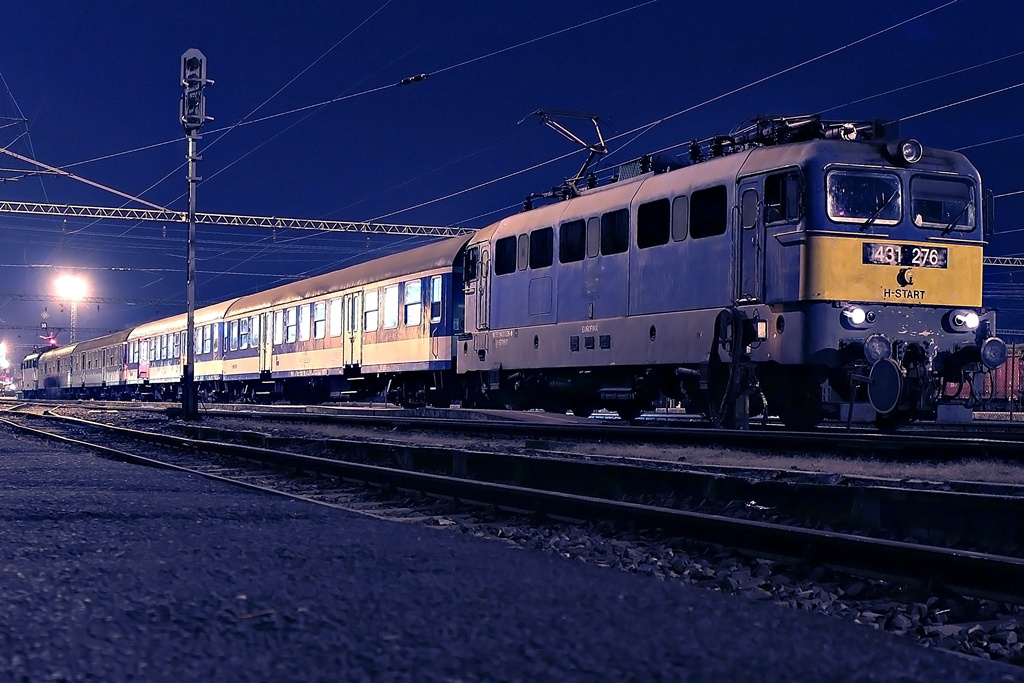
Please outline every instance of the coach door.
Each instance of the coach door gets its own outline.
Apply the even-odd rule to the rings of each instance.
[[[362,293],[349,293],[344,296],[343,301],[344,318],[343,347],[343,365],[348,366],[357,366],[361,364],[361,348],[360,323],[361,319],[360,306],[362,299]]]
[[[759,181],[745,181],[740,184],[739,215],[739,223],[736,233],[737,237],[736,256],[738,263],[737,272],[736,303],[749,303],[761,301],[763,294],[763,230],[761,216],[761,202],[759,196]]]
[[[273,360],[272,355],[273,341],[271,325],[272,317],[271,313],[268,312],[259,314],[259,366],[261,374],[271,372]]]

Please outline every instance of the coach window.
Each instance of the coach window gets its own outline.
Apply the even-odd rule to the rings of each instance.
[[[390,329],[398,327],[399,293],[398,285],[392,285],[384,288],[383,297],[383,309],[382,324],[385,329]]]
[[[260,341],[260,316],[252,316],[250,320],[249,328],[250,332],[250,348],[257,348]]]
[[[430,320],[431,323],[439,323],[441,320],[442,308],[441,304],[442,290],[442,280],[441,276],[432,276],[430,282],[430,297],[431,295]]]
[[[422,301],[421,280],[415,280],[404,283],[404,325],[411,327],[415,327],[420,325],[422,318]]]
[[[495,244],[494,257],[494,267],[495,275],[502,275],[514,272],[516,267],[516,238],[513,236],[498,239]]]
[[[530,246],[530,242],[529,235],[523,234],[518,237],[517,261],[518,271],[526,270],[529,264]]]
[[[311,337],[311,304],[305,304],[298,307],[298,314],[299,318],[298,325],[298,341],[309,341]]]
[[[245,350],[249,348],[249,318],[244,318],[239,321],[239,350]]]
[[[587,220],[587,257],[590,258],[596,257],[600,252],[601,240],[601,220],[597,217],[593,217]]]
[[[203,353],[213,353],[214,325],[206,325],[203,329]]]
[[[553,261],[553,228],[549,227],[532,231],[529,236],[529,268],[534,269],[543,268],[551,266]]]
[[[181,340],[182,334],[175,332],[173,338],[173,351],[175,359],[181,357]]]
[[[689,214],[689,204],[688,197],[684,195],[674,198],[672,205],[672,237],[673,241],[680,241],[685,240],[688,234]]]
[[[559,236],[559,263],[568,263],[580,261],[584,258],[586,251],[586,225],[584,220],[576,220],[561,224]]]
[[[356,297],[353,295],[348,298],[347,317],[347,322],[346,331],[353,335],[358,329],[357,323],[358,321],[358,306]]]
[[[724,234],[726,230],[728,218],[727,191],[725,185],[719,185],[693,192],[690,199],[690,212],[689,231],[692,238],[697,239]]]
[[[238,321],[231,321],[230,324],[229,338],[228,342],[230,351],[234,351],[238,350],[239,334],[239,328]]]
[[[310,304],[305,304],[298,307],[298,341],[308,341],[311,337],[311,308]]]
[[[637,246],[642,249],[667,244],[670,236],[670,204],[667,198],[639,205],[637,212]]]
[[[313,339],[321,339],[325,338],[327,329],[326,325],[327,305],[327,301],[318,301],[313,304]]]
[[[377,330],[379,325],[379,301],[378,290],[366,291],[364,295],[364,328],[366,332],[372,332]]]
[[[284,341],[284,314],[283,310],[278,310],[273,313],[274,318],[273,337],[272,343],[276,345],[282,344]]]
[[[341,336],[343,328],[343,318],[342,299],[333,299],[330,301],[329,322],[329,334],[332,338]]]
[[[603,214],[601,218],[601,255],[607,255],[626,252],[629,246],[629,209],[621,209]]]
[[[800,175],[796,170],[767,176],[765,180],[764,191],[765,223],[790,223],[799,221],[801,200],[800,193]]]
[[[285,329],[285,343],[293,343],[297,341],[298,335],[298,317],[296,307],[291,307],[286,309],[285,310],[285,319],[284,323]]]

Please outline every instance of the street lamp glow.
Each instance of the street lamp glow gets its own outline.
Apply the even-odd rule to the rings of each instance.
[[[70,343],[76,342],[77,312],[77,302],[86,296],[87,284],[84,279],[70,274],[66,274],[58,278],[55,283],[58,291],[58,296],[70,302]]]
[[[72,302],[78,301],[85,297],[87,290],[87,284],[84,279],[73,275],[64,275],[55,280],[58,296]]]

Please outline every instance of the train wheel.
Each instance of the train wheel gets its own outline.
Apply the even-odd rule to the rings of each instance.
[[[573,405],[570,409],[575,417],[587,418],[591,416],[594,410],[593,406],[582,404],[577,405]]]
[[[903,428],[913,420],[908,414],[901,412],[894,411],[887,414],[877,414],[875,421],[876,428],[882,432],[891,433]]]
[[[633,422],[641,415],[643,411],[641,407],[635,404],[626,404],[617,408],[616,411],[621,420],[628,422]]]
[[[789,377],[787,381],[782,381],[775,384],[768,399],[771,410],[777,414],[787,428],[797,430],[804,430],[813,428],[821,422],[824,416],[821,394],[821,387],[812,380]]]

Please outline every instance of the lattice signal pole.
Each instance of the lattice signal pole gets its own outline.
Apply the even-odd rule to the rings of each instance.
[[[213,119],[205,115],[205,100],[202,89],[214,82],[206,77],[206,58],[200,50],[193,48],[182,54],[181,69],[181,82],[184,88],[180,108],[180,117],[188,142],[187,160],[188,164],[187,178],[189,186],[189,226],[187,242],[187,324],[184,348],[184,359],[182,383],[182,417],[186,420],[198,420],[198,394],[195,384],[195,301],[196,297],[195,266],[196,186],[200,179],[196,172],[196,163],[200,158],[197,153],[197,144],[200,137],[199,131],[205,121]]]

